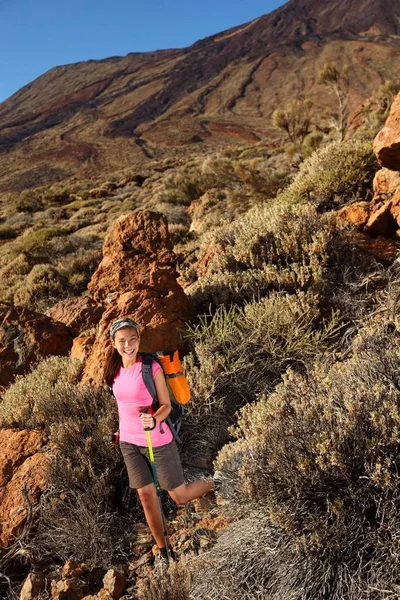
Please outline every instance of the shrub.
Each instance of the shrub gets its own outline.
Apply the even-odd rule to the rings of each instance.
[[[299,591],[293,584],[302,578],[306,585],[301,597],[306,600],[380,598],[379,589],[394,595],[398,585],[400,520],[398,508],[400,500],[400,481],[398,476],[400,465],[400,397],[398,379],[400,366],[399,333],[391,324],[375,323],[363,329],[354,341],[351,357],[331,365],[320,362],[305,375],[289,370],[273,395],[242,409],[237,426],[232,432],[238,440],[223,448],[218,458],[216,467],[231,474],[234,500],[262,506],[271,523],[292,538],[297,558],[280,577],[285,578],[286,588],[283,599],[293,598]],[[277,546],[274,559],[279,563],[286,548]]]
[[[318,150],[308,159],[301,164],[299,171],[292,184],[277,197],[279,203],[293,203],[311,201],[322,210],[337,208],[352,200],[363,199],[370,193],[373,178],[378,167],[371,143],[354,140],[332,143]]]
[[[295,598],[306,598],[302,594],[307,581],[307,573],[299,570],[293,582],[293,566],[300,562],[291,537],[272,527],[263,511],[246,511],[245,517],[241,516],[221,533],[214,547],[206,554],[201,555],[189,565],[193,582],[190,587],[191,597],[197,600],[234,600],[238,598],[245,600],[287,600]],[[276,559],[279,548],[279,560]]]
[[[34,255],[41,255],[46,252],[47,243],[53,238],[58,236],[65,235],[65,232],[55,227],[43,227],[45,228],[35,229],[32,228],[26,231],[23,235],[19,236],[18,240],[15,242],[20,252],[25,252]]]
[[[138,584],[138,600],[190,600],[191,596],[189,595],[190,587],[190,575],[188,569],[180,563],[172,565],[165,573],[153,571],[148,578],[140,580]]]
[[[48,207],[50,206],[68,204],[70,201],[71,190],[62,183],[55,183],[48,188],[44,190],[43,195],[43,200],[44,204]]]
[[[18,254],[15,258],[11,259],[8,264],[0,269],[0,300],[7,302],[12,302],[16,291],[20,286],[25,277],[31,270],[34,265],[34,261],[29,257],[23,254]]]
[[[27,305],[42,311],[48,307],[49,303],[59,300],[65,295],[67,279],[61,275],[57,268],[49,264],[36,264],[25,278],[22,284],[16,291],[14,295],[14,301],[16,304]]]
[[[77,385],[83,364],[66,358],[53,357],[43,360],[27,377],[17,377],[16,382],[5,391],[0,407],[1,427],[15,427],[41,429],[48,435],[49,445],[53,450],[49,476],[49,489],[44,493],[29,543],[34,559],[58,558],[64,560],[72,556],[78,560],[102,561],[105,566],[115,557],[126,550],[133,528],[115,510],[125,482],[122,461],[119,453],[106,440],[106,435],[115,430],[116,422],[115,404],[107,390]]]
[[[193,353],[184,360],[193,395],[193,401],[190,405],[185,438],[192,452],[208,458],[227,438],[227,429],[239,407],[255,400],[259,394],[273,389],[288,366],[303,368],[319,353],[327,349],[334,340],[340,326],[335,315],[318,330],[314,328],[320,317],[313,297],[301,294],[291,296],[275,293],[259,302],[248,303],[242,309],[235,307],[228,309],[220,307],[209,322],[205,317],[196,328],[189,330],[190,339],[193,346]]]
[[[15,208],[17,212],[26,212],[33,213],[42,210],[44,206],[41,191],[37,189],[27,190],[21,194],[21,196],[16,200]]]
[[[68,280],[68,290],[70,295],[78,295],[84,292],[93,274],[97,268],[102,258],[101,250],[83,250],[62,258],[57,264],[61,274]]]
[[[18,233],[16,229],[12,227],[8,226],[4,224],[5,225],[0,225],[0,240],[4,240],[13,239],[17,237]]]
[[[355,245],[355,234],[332,214],[319,214],[315,207],[308,205],[280,206],[275,202],[255,207],[242,217],[229,224],[219,227],[203,238],[199,261],[208,256],[205,275],[200,275],[199,281],[188,289],[198,311],[204,310],[211,306],[263,297],[271,290],[291,291],[296,290],[310,290],[319,295],[320,304],[330,304],[333,294],[337,294],[349,279],[351,283],[376,269],[375,260],[364,255]]]

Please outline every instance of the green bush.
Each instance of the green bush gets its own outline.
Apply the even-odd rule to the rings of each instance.
[[[228,310],[221,306],[209,321],[205,317],[199,325],[188,333],[193,349],[192,354],[185,358],[185,367],[192,391],[193,401],[189,407],[189,415],[185,422],[185,440],[192,452],[209,458],[227,438],[227,428],[233,421],[235,412],[246,403],[252,402],[261,394],[272,390],[288,366],[301,369],[319,353],[325,351],[334,341],[340,328],[336,314],[327,323],[320,323],[320,316],[312,295],[298,294],[290,296],[275,293],[259,302],[248,303],[242,308],[234,307]],[[318,322],[321,328],[316,328]]]
[[[102,258],[102,254],[100,250],[85,250],[72,253],[60,259],[57,266],[62,276],[64,276],[68,282],[68,290],[70,295],[78,295],[84,292],[93,274],[97,268]]]
[[[40,255],[47,252],[45,251],[49,241],[56,237],[65,235],[65,232],[55,227],[43,227],[45,228],[36,229],[32,228],[26,231],[23,235],[19,236],[15,243],[18,247],[19,251],[34,255]]]
[[[0,300],[6,302],[13,302],[15,293],[18,289],[34,265],[34,261],[29,257],[24,254],[18,254],[16,257],[11,259],[8,264],[0,269]]]
[[[241,410],[237,426],[232,432],[238,440],[223,448],[215,465],[233,478],[230,488],[232,500],[262,506],[271,524],[291,539],[298,558],[280,576],[285,578],[286,588],[283,599],[293,598],[299,591],[292,584],[302,578],[306,586],[301,597],[306,600],[380,598],[376,590],[385,590],[394,596],[398,586],[400,517],[398,508],[400,500],[400,399],[398,375],[400,369],[399,334],[392,324],[377,323],[364,328],[354,341],[351,356],[333,364],[319,363],[305,375],[289,370],[273,394]],[[276,546],[274,561],[285,561],[286,547]]]
[[[18,212],[25,212],[32,213],[37,212],[43,209],[44,205],[41,192],[39,189],[35,189],[31,190],[27,190],[20,195],[15,204],[15,210]]]
[[[352,200],[364,199],[371,189],[374,175],[378,168],[376,158],[373,152],[371,142],[365,142],[354,140],[332,143],[319,149],[300,165],[299,171],[292,184],[276,198],[282,204],[290,203],[307,202],[311,201],[320,209],[326,210],[339,207]]]
[[[67,279],[59,272],[57,268],[49,264],[37,264],[32,269],[15,292],[14,297],[14,303],[22,305],[28,305],[42,312],[47,308],[49,303],[53,303],[65,296]]]
[[[0,225],[0,240],[4,240],[13,239],[17,237],[18,233],[16,229],[12,227],[8,226],[4,224],[5,225]]]
[[[356,235],[332,214],[321,214],[311,205],[278,206],[276,202],[253,208],[245,215],[224,226],[219,227],[203,238],[199,262],[208,257],[204,275],[200,272],[199,280],[187,290],[199,312],[207,310],[207,306],[217,306],[227,303],[239,303],[249,299],[263,297],[272,290],[290,291],[297,290],[311,290],[319,296],[319,303],[329,305],[342,288],[376,269],[375,261],[361,252],[355,244]],[[351,303],[346,307],[342,298],[341,303],[346,311],[352,311]]]
[[[83,363],[65,358],[51,357],[41,362],[29,375],[17,377],[16,382],[5,391],[0,407],[0,417],[3,427],[33,428],[43,430],[48,438],[48,443],[52,450],[49,478],[49,488],[42,497],[40,508],[36,513],[36,524],[30,535],[30,551],[34,558],[59,559],[66,560],[72,556],[78,560],[87,560],[99,564],[109,565],[112,558],[126,550],[133,524],[129,525],[116,511],[117,491],[120,495],[125,484],[122,460],[116,448],[107,443],[106,435],[116,430],[117,419],[115,403],[107,390],[78,385]]]

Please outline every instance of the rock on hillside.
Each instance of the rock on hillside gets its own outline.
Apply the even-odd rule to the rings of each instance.
[[[381,165],[386,168],[395,171],[400,171],[400,93],[396,98],[393,104],[388,118],[383,129],[378,134],[374,142],[374,150]]]
[[[329,0],[290,0],[287,4],[267,15],[197,42],[188,48],[139,53],[97,61],[90,61],[54,68],[0,104],[0,191],[19,190],[75,176],[88,177],[147,162],[152,157],[158,158],[181,151],[203,152],[218,145],[252,143],[266,138],[273,142],[277,135],[270,122],[272,111],[294,97],[304,96],[312,99],[317,113],[334,106],[335,99],[316,82],[319,70],[328,62],[350,66],[350,111],[370,96],[385,79],[396,79],[400,52],[400,0]]]
[[[46,486],[47,480],[46,475],[48,464],[48,455],[41,451],[45,443],[43,432],[26,430],[22,431],[2,429],[2,447],[0,453],[0,548],[9,546],[21,530],[27,520],[32,506],[36,503]]]
[[[128,315],[138,323],[141,329],[141,351],[151,351],[181,347],[182,342],[181,333],[191,316],[189,301],[177,281],[178,274],[175,269],[175,258],[169,238],[166,219],[161,214],[148,211],[124,214],[110,226],[105,239],[103,250],[103,259],[88,286],[88,290],[92,299],[105,307],[92,353],[87,362],[83,381],[99,381],[103,375],[102,366],[105,358],[111,350],[108,330],[111,322],[121,316]]]
[[[32,311],[24,307],[9,305],[5,303],[0,303],[0,389],[7,386],[14,381],[16,375],[24,374],[38,361],[51,355],[67,356],[72,346],[73,338],[71,333],[65,324],[55,321],[49,317]]]
[[[376,173],[373,185],[374,196],[371,202],[359,202],[345,207],[339,212],[339,216],[352,223],[368,235],[400,238],[400,93],[394,101],[388,118],[383,129],[378,134],[374,142],[374,150],[380,163],[384,167]],[[393,258],[398,250],[398,245],[393,245],[390,253]]]

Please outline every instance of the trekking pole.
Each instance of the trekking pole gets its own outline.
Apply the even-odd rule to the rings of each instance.
[[[146,434],[146,438],[148,447],[149,455],[153,478],[156,490],[162,525],[164,541],[167,555],[168,564],[171,557],[169,545],[169,539],[167,530],[166,523],[163,511],[161,499],[161,490],[158,479],[155,463],[152,443],[150,433],[151,429],[148,427],[144,429]],[[144,409],[141,412],[147,413],[147,409]]]

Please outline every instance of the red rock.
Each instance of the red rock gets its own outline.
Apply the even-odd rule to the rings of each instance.
[[[30,370],[30,367],[41,359],[51,355],[64,356],[68,355],[72,345],[72,337],[66,326],[62,323],[55,321],[47,316],[34,312],[22,306],[14,306],[0,302],[0,386],[6,386],[13,382],[17,374],[23,374]]]
[[[47,473],[49,462],[48,456],[43,453],[36,453],[23,462],[13,475],[6,487],[0,488],[0,521],[2,524],[0,535],[0,546],[6,547],[10,545],[14,539],[21,531],[29,515],[32,506],[36,504],[42,492],[46,487],[48,482],[47,477]],[[23,493],[24,488],[29,500],[29,504]]]
[[[148,351],[182,346],[181,332],[191,315],[189,300],[178,283],[175,265],[175,256],[172,250],[165,218],[161,214],[144,211],[121,216],[110,226],[104,243],[103,258],[88,287],[90,295],[98,302],[104,302],[106,309],[102,316],[93,350],[86,364],[83,381],[101,381],[103,374],[103,367],[105,359],[112,350],[109,337],[109,327],[112,321],[121,316],[128,315],[138,323],[141,333],[141,351]]]
[[[369,203],[365,202],[358,202],[347,206],[346,206],[339,210],[337,214],[339,218],[348,222],[352,224],[361,229],[362,229],[367,222],[369,217]]]
[[[100,320],[105,308],[88,297],[81,297],[77,298],[70,298],[57,304],[45,313],[54,320],[65,324],[71,331],[74,337],[78,336],[83,332],[96,326]]]
[[[114,569],[110,569],[105,575],[103,579],[104,589],[110,593],[111,597],[115,599],[119,598],[122,594],[126,584],[126,579],[125,575]]]
[[[44,589],[45,583],[45,578],[43,573],[30,573],[25,580],[22,586],[20,594],[20,600],[33,600],[39,596],[40,592]]]
[[[400,93],[395,99],[392,105],[389,116],[382,130],[379,132],[374,141],[374,150],[377,156],[379,162],[382,166],[395,171],[400,171]]]
[[[377,210],[372,213],[365,226],[364,232],[374,236],[382,236],[389,237],[393,236],[398,228],[398,225],[391,212],[392,202],[393,201],[389,200]]]
[[[400,247],[400,243],[397,241],[389,239],[382,237],[370,238],[365,235],[364,239],[358,241],[357,245],[361,247],[364,251],[380,260],[391,262],[395,259],[399,251]]]
[[[109,591],[105,589],[101,589],[98,593],[97,595],[97,599],[100,600],[113,600],[113,597]]]
[[[84,594],[82,587],[82,583],[79,579],[75,578],[71,578],[63,580],[57,582],[53,580],[51,583],[51,596],[52,600],[80,600],[83,598]]]
[[[384,168],[377,171],[375,175],[373,183],[374,199],[382,196],[393,195],[400,186],[400,172]]]
[[[80,360],[86,360],[89,356],[92,350],[95,339],[95,335],[88,335],[90,336],[81,335],[74,339],[72,348],[70,354],[70,358]]]
[[[64,565],[62,571],[62,578],[64,579],[80,577],[86,574],[89,569],[87,565],[83,563],[78,563],[73,560],[68,560]]]
[[[2,443],[0,453],[0,487],[4,488],[11,479],[19,466],[28,458],[38,452],[45,442],[44,436],[42,432],[31,430],[24,430],[2,429],[1,434]]]

